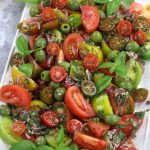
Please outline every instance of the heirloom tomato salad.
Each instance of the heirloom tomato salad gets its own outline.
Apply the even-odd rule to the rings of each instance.
[[[145,60],[150,60],[150,4],[144,6],[132,0],[125,1],[121,0],[41,0],[21,0],[24,2],[32,3],[29,13],[31,17],[19,23],[17,27],[20,33],[16,41],[16,47],[17,51],[11,57],[11,79],[9,84],[5,85],[0,88],[0,100],[6,104],[0,104],[0,115],[2,116],[0,124],[0,136],[4,143],[10,145],[10,150],[137,150],[132,140],[141,126],[143,121],[145,111],[139,112],[135,112],[135,103],[145,103],[148,95],[148,90],[143,87],[137,87],[140,81],[143,73]]]

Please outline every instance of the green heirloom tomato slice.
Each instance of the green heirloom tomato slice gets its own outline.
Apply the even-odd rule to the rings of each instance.
[[[3,117],[0,123],[0,137],[3,141],[4,142],[7,144],[12,145],[18,143],[20,140],[21,142],[21,137],[19,136],[17,136],[13,133],[12,128],[13,122],[10,118],[6,117]]]

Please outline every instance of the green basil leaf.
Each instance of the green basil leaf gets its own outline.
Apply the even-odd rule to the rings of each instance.
[[[125,65],[126,57],[126,52],[125,51],[121,51],[123,52],[118,53],[117,57],[116,57],[114,62],[115,62],[116,65]]]
[[[56,150],[64,150],[65,147],[63,143],[60,143],[56,148]]]
[[[130,6],[135,0],[123,0],[122,3],[126,8],[129,8]]]
[[[37,150],[54,150],[54,149],[46,145],[42,145],[38,147]]]
[[[114,0],[110,2],[109,2],[107,6],[107,13],[108,15],[112,15],[119,7],[121,3],[121,0]]]
[[[37,4],[41,3],[42,0],[16,0],[16,2],[29,3],[33,4]]]
[[[94,2],[100,4],[104,4],[110,2],[110,0],[93,0]]]
[[[114,63],[110,62],[106,62],[102,63],[99,67],[100,68],[109,68],[115,65]]]
[[[62,125],[59,131],[57,136],[56,141],[58,145],[63,142],[64,138],[64,127]]]
[[[33,65],[31,64],[23,64],[18,67],[19,71],[23,72],[27,77],[31,77],[33,69]]]
[[[121,77],[125,77],[127,73],[127,68],[124,66],[117,66],[116,71],[116,75]]]

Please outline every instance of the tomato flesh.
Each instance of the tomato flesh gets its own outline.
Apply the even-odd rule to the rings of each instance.
[[[29,36],[29,45],[30,49],[34,49],[35,42],[38,35],[36,33],[35,35]]]
[[[147,36],[145,32],[141,31],[137,31],[133,36],[133,40],[137,42],[139,44],[144,44],[146,42],[147,38]]]
[[[65,57],[68,61],[74,60],[78,60],[79,59],[78,48],[79,44],[83,41],[83,39],[80,34],[76,33],[75,33],[68,35],[65,40],[63,46],[63,50]]]
[[[144,6],[142,4],[135,2],[133,2],[130,6],[129,11],[132,13],[139,14],[144,10]]]
[[[14,105],[18,107],[20,107],[29,108],[31,103],[31,96],[28,91],[24,88],[18,85],[7,85],[3,86],[0,90],[0,100],[4,102],[8,103],[12,105]]]
[[[95,31],[99,24],[100,18],[98,10],[93,6],[86,5],[82,5],[84,6],[81,6],[82,16],[82,20],[83,24],[86,29],[88,33],[90,33],[94,31]]]
[[[106,75],[112,76],[116,76],[116,73],[114,72],[111,73],[109,69],[110,68],[99,68],[98,70]]]
[[[77,116],[82,119],[90,118],[95,116],[95,112],[91,106],[85,99],[81,93],[78,87],[74,86],[72,86],[68,88],[65,94],[65,103],[70,111],[71,112],[76,116]]]
[[[56,56],[59,54],[60,48],[58,44],[54,43],[49,43],[47,46],[46,50],[49,55]]]
[[[52,0],[52,5],[57,8],[60,9],[64,8],[67,4],[68,1],[66,0]]]
[[[77,132],[74,137],[74,142],[81,146],[82,148],[86,148],[92,150],[103,150],[108,146],[107,142],[104,141],[96,138],[94,138],[90,136]]]

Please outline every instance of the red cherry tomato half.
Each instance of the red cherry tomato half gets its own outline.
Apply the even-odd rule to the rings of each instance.
[[[65,40],[63,46],[63,50],[65,57],[68,61],[75,60],[79,59],[78,48],[79,44],[83,41],[83,39],[80,34],[76,33],[74,33],[69,35],[68,35]]]
[[[97,56],[93,54],[89,54],[84,58],[83,63],[84,67],[90,71],[95,71],[99,65],[99,61]]]
[[[147,38],[147,36],[145,32],[141,31],[137,31],[133,36],[133,40],[137,42],[139,44],[144,44],[146,42]]]
[[[116,76],[116,73],[114,72],[111,73],[109,69],[110,68],[99,68],[98,70],[106,75],[112,76]]]
[[[51,21],[55,19],[56,19],[56,14],[54,10],[50,7],[45,7],[42,12],[42,20],[46,22]]]
[[[125,36],[127,36],[131,34],[133,29],[132,25],[129,21],[125,20],[121,21],[117,24],[117,32]]]
[[[24,122],[20,121],[17,121],[13,123],[12,128],[13,132],[17,135],[19,136],[20,135],[24,134],[26,130],[26,126]]]
[[[83,24],[87,31],[87,32],[91,33],[91,32],[95,31],[99,24],[100,18],[98,10],[93,6],[86,5],[82,5],[84,6],[81,6],[82,16],[82,20]]]
[[[67,4],[68,1],[66,0],[52,0],[52,4],[54,8],[55,7],[59,9],[60,9],[64,8]]]
[[[90,118],[95,116],[95,112],[91,106],[86,100],[83,96],[78,87],[74,86],[72,86],[68,88],[65,94],[65,103],[67,106],[70,112],[76,116],[77,116],[82,119]]]
[[[28,91],[24,88],[18,85],[4,85],[6,86],[2,86],[0,90],[0,101],[2,101],[10,104],[19,107],[29,108],[30,106],[31,100],[31,96]]]
[[[51,127],[55,127],[60,123],[60,119],[58,115],[54,112],[50,110],[51,111],[46,111],[45,113],[41,115],[41,119],[43,123],[47,126]]]
[[[60,48],[58,44],[54,43],[49,43],[47,46],[46,50],[49,55],[56,56],[59,54]]]
[[[41,67],[45,69],[51,68],[53,66],[54,62],[54,57],[52,56],[49,57],[49,56],[44,60],[45,61],[39,64],[40,66]]]
[[[33,142],[35,142],[36,138],[35,136],[27,134],[28,133],[25,133],[20,136],[25,140],[29,140]]]
[[[107,142],[106,142],[103,140],[98,139],[84,134],[77,132],[74,137],[74,142],[79,145],[80,145],[81,148],[86,148],[92,150],[106,150],[104,149],[108,146]]]
[[[60,66],[55,66],[51,68],[50,73],[50,78],[55,82],[60,82],[64,80],[66,78],[67,74],[64,68]]]
[[[68,122],[67,123],[67,127],[66,127],[68,132],[71,134],[75,134],[73,133],[81,131],[83,126],[81,122],[80,121],[76,119],[73,119]]]

